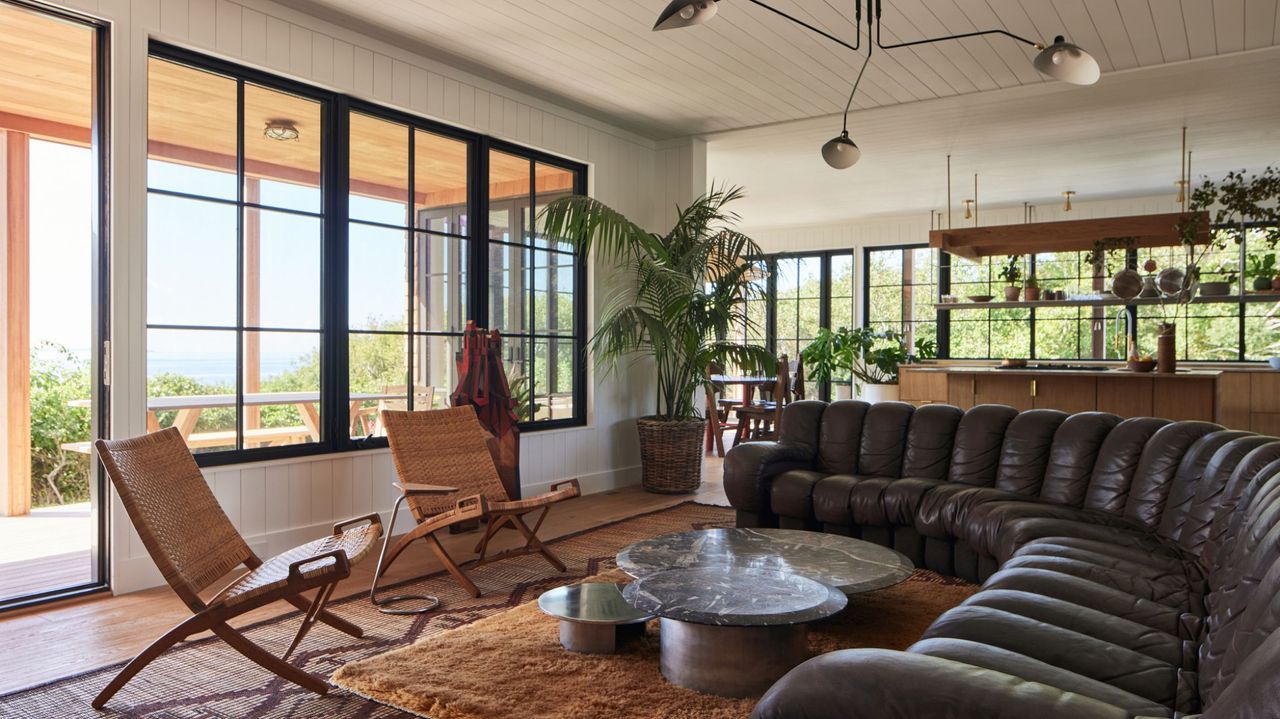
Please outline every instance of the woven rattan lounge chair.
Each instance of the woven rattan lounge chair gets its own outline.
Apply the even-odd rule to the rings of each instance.
[[[577,479],[555,483],[549,492],[528,499],[510,500],[501,482],[492,454],[492,438],[469,406],[427,411],[383,411],[382,419],[400,481],[397,485],[419,525],[399,539],[388,552],[385,547],[376,570],[373,591],[378,579],[409,544],[423,537],[451,575],[475,598],[482,593],[445,550],[433,533],[445,528],[481,517],[488,519],[482,538],[474,549],[479,555],[472,566],[478,566],[512,556],[539,553],[559,572],[567,571],[563,563],[536,535],[552,504],[581,495]],[[502,528],[514,528],[524,535],[525,545],[488,556],[488,543]],[[526,514],[540,512],[532,527],[524,519]],[[447,483],[449,487],[437,487],[433,482]]]
[[[176,643],[202,631],[210,631],[253,662],[283,678],[321,695],[327,693],[328,683],[286,662],[316,620],[355,637],[362,637],[362,629],[324,610],[338,582],[350,575],[350,566],[364,557],[381,535],[381,521],[376,513],[334,525],[333,534],[266,560],[256,557],[221,509],[178,430],[170,428],[138,438],[95,442],[97,452],[144,545],[165,579],[194,614],[153,642],[125,666],[91,703],[98,709],[144,667]],[[303,622],[288,650],[279,658],[256,645],[226,623],[230,619],[280,599],[304,611]],[[249,569],[205,601],[199,594],[241,564]],[[308,601],[301,593],[315,589],[315,596]]]

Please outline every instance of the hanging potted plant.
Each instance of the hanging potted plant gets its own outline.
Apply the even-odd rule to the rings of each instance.
[[[1022,278],[1021,255],[1009,255],[999,271],[998,276],[1007,282],[1004,293],[1007,302],[1017,302],[1022,291],[1019,283]]]
[[[909,364],[921,359],[930,359],[936,356],[936,344],[931,340],[916,338],[912,352],[908,351],[902,333],[892,330],[882,331],[869,327],[848,331],[846,338],[852,375],[860,398],[870,402],[894,401],[899,399],[899,369],[902,364]]]
[[[714,188],[681,211],[673,228],[665,234],[649,233],[616,211],[590,197],[574,195],[551,202],[540,214],[546,234],[573,245],[584,259],[595,257],[598,266],[615,266],[633,281],[615,285],[588,345],[598,363],[611,370],[627,357],[646,356],[655,363],[657,384],[656,414],[638,419],[643,485],[646,490],[664,493],[694,492],[700,484],[705,417],[699,412],[712,365],[737,366],[750,373],[775,373],[777,361],[764,347],[728,341],[731,329],[753,328],[746,304],[759,296],[758,278],[764,271],[757,243],[732,228],[739,218],[724,207],[744,195],[739,187]]]

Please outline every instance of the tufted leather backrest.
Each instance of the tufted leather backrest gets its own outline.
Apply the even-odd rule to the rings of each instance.
[[[1197,442],[1185,456],[1173,481],[1157,530],[1158,536],[1175,541],[1179,540],[1191,514],[1197,495],[1202,490],[1212,495],[1210,487],[1224,487],[1240,460],[1254,449],[1268,442],[1267,438],[1241,431],[1221,431],[1207,435]]]
[[[858,474],[889,477],[900,477],[906,445],[907,432],[914,410],[912,405],[902,402],[880,402],[870,406],[864,420],[857,466]]]
[[[1123,511],[1143,450],[1150,439],[1158,430],[1170,423],[1169,420],[1146,417],[1126,419],[1115,426],[1107,436],[1099,451],[1084,499],[1084,508],[1118,516]]]
[[[1209,572],[1217,572],[1219,566],[1229,555],[1232,543],[1239,534],[1247,515],[1242,511],[1236,511],[1239,506],[1248,506],[1256,490],[1254,480],[1270,471],[1272,462],[1280,461],[1280,442],[1273,441],[1257,448],[1245,456],[1233,471],[1225,486],[1217,497],[1214,515],[1200,553],[1202,563]]]
[[[948,477],[948,481],[977,486],[994,486],[1006,429],[1019,412],[1015,409],[1002,405],[978,405],[965,412],[956,431]]]
[[[931,404],[917,408],[911,418],[908,430],[905,454],[901,471],[903,477],[912,477],[945,480],[949,469],[955,435],[964,412],[957,407],[940,404]]]
[[[1049,460],[1055,434],[1068,416],[1065,412],[1046,409],[1036,409],[1019,413],[1009,424],[1006,429],[994,486],[998,489],[1034,497],[1039,494]]]
[[[859,451],[865,418],[871,405],[865,401],[851,400],[842,400],[831,403],[822,413],[816,466],[818,470],[835,474],[852,474],[857,471]]]
[[[1221,430],[1221,426],[1212,423],[1195,421],[1180,421],[1167,425],[1155,433],[1147,444],[1140,460],[1122,516],[1134,520],[1149,529],[1154,529],[1158,523],[1174,477],[1184,457],[1193,445],[1203,436]]]
[[[1082,506],[1100,449],[1109,434],[1122,420],[1114,414],[1099,412],[1085,412],[1071,415],[1061,425],[1055,434],[1050,452],[1049,462],[1039,496],[1043,501],[1075,507]]]

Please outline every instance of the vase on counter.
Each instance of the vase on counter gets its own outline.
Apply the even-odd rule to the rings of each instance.
[[[1162,323],[1158,325],[1157,348],[1157,371],[1161,373],[1176,373],[1176,323]]]

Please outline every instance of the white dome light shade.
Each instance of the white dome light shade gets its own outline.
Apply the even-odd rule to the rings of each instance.
[[[715,16],[717,9],[717,0],[672,0],[660,15],[653,28],[654,31],[682,28],[705,23]]]
[[[836,169],[846,169],[857,163],[861,156],[861,151],[849,137],[847,131],[843,131],[840,135],[825,143],[822,147],[822,156],[828,165]]]
[[[1097,82],[1100,77],[1100,69],[1095,59],[1088,53],[1077,45],[1066,41],[1063,36],[1057,36],[1053,44],[1042,50],[1033,61],[1034,67],[1043,74],[1068,83],[1079,85],[1091,85]]]

